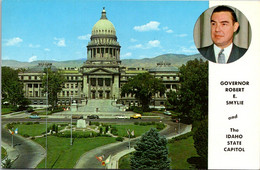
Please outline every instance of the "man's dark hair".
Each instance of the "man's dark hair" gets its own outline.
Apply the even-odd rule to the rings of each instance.
[[[234,10],[229,7],[225,6],[219,6],[215,8],[212,13],[211,18],[213,14],[213,13],[220,12],[230,12],[232,16],[232,20],[235,22],[239,22],[237,21],[237,17],[234,11]]]

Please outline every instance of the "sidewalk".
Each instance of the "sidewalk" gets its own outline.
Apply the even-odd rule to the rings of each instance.
[[[11,160],[11,162],[15,161],[19,156],[19,155],[18,151],[11,146],[6,143],[2,141],[1,142],[1,146],[5,149],[7,153],[7,157],[4,157],[6,158],[2,160],[2,164],[5,160],[6,161],[7,158]]]
[[[118,169],[118,165],[119,159],[125,155],[130,153],[136,150],[133,148],[129,149],[128,149],[118,153],[117,154],[112,156],[111,158],[111,162],[107,165],[107,169]],[[168,139],[172,139],[170,138],[176,137],[189,132],[191,131],[192,127],[193,126],[189,125],[184,129],[184,131],[179,134],[174,135],[169,137],[166,138]]]

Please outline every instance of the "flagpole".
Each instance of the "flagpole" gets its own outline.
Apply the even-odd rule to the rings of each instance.
[[[129,150],[130,148],[130,128],[128,132],[129,136]]]
[[[11,134],[12,136],[12,147],[14,147],[13,142],[13,134]]]

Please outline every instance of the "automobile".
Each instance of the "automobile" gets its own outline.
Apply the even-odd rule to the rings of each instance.
[[[28,118],[35,119],[41,119],[41,117],[37,115],[32,115]]]
[[[127,119],[127,116],[123,115],[116,115],[115,118],[118,119]]]
[[[81,115],[74,115],[73,114],[72,119],[83,119],[83,116]]]
[[[173,114],[169,111],[165,111],[164,114],[166,115],[170,115]]]
[[[142,115],[140,114],[134,114],[130,116],[130,119],[141,119]]]
[[[97,115],[90,115],[86,117],[89,119],[99,119],[99,116]]]

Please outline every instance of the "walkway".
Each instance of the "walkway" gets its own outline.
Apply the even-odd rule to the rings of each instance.
[[[137,138],[130,140],[130,150],[129,147],[129,140],[123,141],[125,142],[120,142],[114,143],[97,148],[94,149],[82,155],[74,167],[75,168],[85,168],[83,169],[90,168],[94,169],[99,168],[101,168],[106,169],[104,168],[113,169],[117,169],[118,165],[118,160],[124,155],[133,151],[135,151],[133,147],[138,138]],[[171,137],[176,136],[181,135],[177,134],[175,130],[178,125],[179,124],[169,122],[169,126],[164,130],[160,132],[160,133],[168,138],[173,138]],[[108,155],[112,155],[110,163],[105,167],[100,164],[102,163],[98,161],[95,156],[101,156],[103,155],[104,156],[104,160],[105,160],[110,156]],[[191,126],[182,124],[181,129],[181,134],[186,133],[190,131],[191,130]]]
[[[13,136],[13,140],[14,148],[11,147],[12,141],[12,136],[2,125],[2,131],[1,129],[2,137],[2,146],[7,150],[8,158],[12,160],[17,160],[12,163],[12,168],[18,169],[22,169],[27,168],[25,169],[32,168],[36,168],[37,165],[43,160],[45,156],[45,152],[44,148],[40,145],[36,143],[31,140],[24,138],[19,135],[15,135]]]

